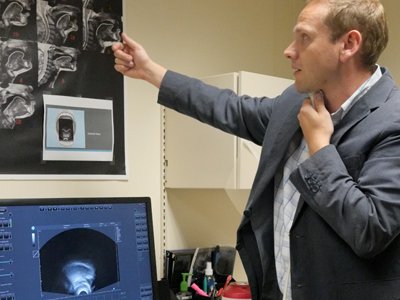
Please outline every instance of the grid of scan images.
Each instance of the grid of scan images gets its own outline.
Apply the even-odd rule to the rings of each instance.
[[[0,67],[0,140],[0,174],[125,174],[123,100],[123,77],[113,69],[114,59],[111,48],[114,42],[119,41],[122,30],[122,0],[0,0]],[[110,163],[101,164],[94,162],[42,162],[43,115],[43,95],[57,95],[113,100],[115,143],[114,160]]]

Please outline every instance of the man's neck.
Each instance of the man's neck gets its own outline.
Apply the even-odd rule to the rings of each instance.
[[[326,107],[330,113],[336,112],[347,99],[351,97],[356,90],[367,80],[370,78],[375,70],[371,70],[363,69],[356,72],[349,72],[346,74],[339,77],[341,79],[336,82],[336,84],[329,85],[329,86],[323,89],[324,94],[326,101],[325,103]]]

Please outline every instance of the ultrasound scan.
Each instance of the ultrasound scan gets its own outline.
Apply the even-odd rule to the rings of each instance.
[[[103,290],[119,281],[117,254],[117,245],[113,240],[104,234],[96,230],[84,228],[78,228],[65,231],[58,234],[53,237],[40,248],[40,257],[42,292],[55,293],[67,295],[89,295],[94,293],[99,290]]]

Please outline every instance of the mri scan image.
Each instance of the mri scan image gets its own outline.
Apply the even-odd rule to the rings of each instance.
[[[80,27],[82,23],[82,8],[74,5],[64,4],[65,1],[49,1],[37,0],[37,40],[41,43],[53,44],[59,46],[78,47],[81,40],[81,31]],[[72,1],[68,1],[68,3],[72,3]]]
[[[38,86],[41,87],[42,86],[50,88],[54,88],[57,80],[61,73],[62,72],[77,72],[77,61],[79,52],[77,49],[65,47],[59,47],[52,45],[39,43],[38,46],[39,66],[38,77]]]
[[[40,258],[42,290],[44,292],[79,296],[92,294],[99,290],[103,290],[119,281],[117,254],[117,246],[115,242],[106,235],[96,230],[85,228],[78,228],[65,231],[55,235],[40,248]]]
[[[107,13],[103,11],[96,12],[94,9],[93,0],[84,0],[83,17],[83,50],[93,51],[97,51],[103,53],[112,46],[113,43],[120,40],[121,26],[121,18],[115,14]]]
[[[20,38],[24,38],[23,33],[28,31],[33,34],[32,28],[28,28],[30,23],[34,20],[35,12],[35,0],[0,0],[0,12],[1,16],[0,23],[0,36],[3,37]],[[28,37],[28,34],[25,35]]]
[[[122,16],[122,0],[83,0],[83,7],[97,12],[103,11],[102,12],[113,14],[117,16]]]
[[[0,129],[14,129],[17,119],[22,119],[27,118],[33,115],[35,111],[35,104],[33,93],[33,87],[29,86],[17,84],[9,84],[7,88],[0,88]]]
[[[34,42],[11,39],[0,43],[1,55],[0,54],[1,68],[0,81],[2,86],[5,87],[9,83],[20,83],[32,85],[38,80],[36,75],[34,80],[31,78],[33,73],[37,72],[37,52],[35,43]]]

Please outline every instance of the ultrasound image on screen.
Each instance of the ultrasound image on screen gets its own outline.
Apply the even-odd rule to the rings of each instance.
[[[42,292],[57,293],[68,295],[88,295],[105,288],[118,282],[119,278],[117,254],[117,245],[113,240],[104,234],[96,230],[84,228],[78,228],[65,231],[56,235],[47,242],[40,250],[40,260],[42,288]]]

